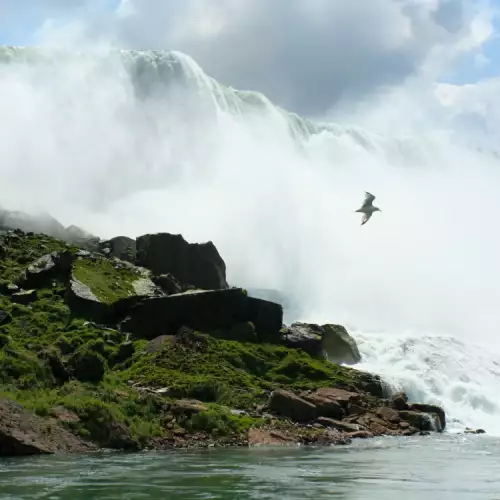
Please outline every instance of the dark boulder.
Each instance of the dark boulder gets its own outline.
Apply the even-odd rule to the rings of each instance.
[[[119,236],[111,239],[100,244],[100,249],[112,257],[135,264],[136,258],[136,241],[131,238],[123,236]]]
[[[247,320],[253,323],[259,339],[262,342],[280,343],[282,338],[280,331],[283,325],[283,307],[279,304],[262,299],[252,297],[248,297],[248,315]]]
[[[165,293],[168,295],[177,294],[186,291],[186,287],[181,284],[176,278],[169,273],[151,277],[152,281]]]
[[[37,294],[36,290],[23,290],[23,291],[12,294],[11,298],[12,302],[23,305],[27,305],[37,300]]]
[[[358,363],[362,360],[355,340],[351,337],[343,326],[331,324],[322,325],[323,333],[323,348],[329,360],[335,363],[352,365]]]
[[[446,428],[446,419],[445,412],[440,406],[428,404],[414,403],[409,405],[409,411],[417,411],[426,413],[430,414],[434,414],[438,416],[439,422],[440,432]]]
[[[325,356],[332,362],[340,364],[355,364],[361,361],[361,357],[355,340],[351,337],[343,326],[330,324],[320,325],[300,322],[296,322],[289,327],[285,327],[282,331],[284,344],[289,347],[294,348],[299,348],[313,356],[321,357]]]
[[[122,321],[120,327],[122,331],[131,333],[141,338],[152,339],[161,335],[173,334],[182,326],[206,332],[219,329],[229,329],[238,324],[246,322],[252,322],[260,339],[261,334],[266,338],[279,337],[279,327],[281,323],[282,311],[279,305],[268,303],[264,301],[256,301],[248,297],[242,289],[234,289],[203,291],[194,291],[158,298],[146,298],[131,308],[128,312],[128,317]]]
[[[136,261],[137,265],[150,269],[154,275],[171,274],[182,283],[189,284],[201,289],[212,290],[229,288],[226,279],[226,266],[215,246],[212,242],[197,244],[188,243],[182,236],[166,233],[144,235],[136,239]]]
[[[60,280],[64,282],[69,281],[73,259],[73,255],[67,250],[62,252],[53,252],[43,256],[31,264],[23,273],[17,282],[18,285],[26,289],[31,288],[40,288],[56,280]]]
[[[323,333],[322,329],[319,325],[300,323],[295,323],[288,327],[284,327],[281,332],[284,338],[284,343],[287,347],[301,349],[312,356],[317,357],[323,356]]]
[[[69,373],[65,365],[59,356],[55,352],[48,350],[40,352],[39,357],[42,359],[46,360],[50,367],[54,377],[58,382],[62,384],[69,381],[70,377]]]
[[[114,358],[114,363],[121,363],[132,357],[135,353],[135,348],[133,342],[129,341],[125,341],[119,345],[118,349]]]
[[[434,430],[434,422],[432,418],[431,414],[426,413],[418,411],[404,410],[399,412],[399,417],[403,420],[411,424],[415,428],[421,431],[430,431]]]
[[[3,310],[0,310],[0,326],[4,326],[8,324],[12,321],[12,319],[11,315],[7,312]]]
[[[103,379],[105,371],[105,360],[99,353],[83,348],[81,348],[71,356],[68,361],[68,366],[72,375],[77,379],[83,382],[99,383]]]

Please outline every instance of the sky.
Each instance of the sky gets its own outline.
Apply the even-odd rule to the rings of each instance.
[[[223,83],[240,89],[260,91],[278,105],[311,118],[356,119],[356,108],[369,104],[373,113],[362,119],[379,132],[409,126],[400,116],[413,115],[412,125],[418,124],[423,107],[428,116],[439,114],[457,130],[468,129],[474,123],[482,138],[486,130],[496,140],[497,119],[499,114],[491,104],[500,93],[500,0],[264,0],[0,0],[0,44],[29,45],[55,45],[80,48],[96,45],[126,48],[179,50],[188,54],[211,76]],[[398,110],[398,123],[384,117],[384,124],[376,118],[381,96],[385,107],[391,101]],[[415,110],[415,98],[421,102],[420,109]]]

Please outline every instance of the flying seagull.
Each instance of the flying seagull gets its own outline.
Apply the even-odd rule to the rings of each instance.
[[[371,217],[373,213],[377,211],[382,211],[377,207],[373,206],[372,204],[375,199],[375,196],[368,192],[365,192],[365,199],[363,203],[362,207],[355,211],[358,212],[363,213],[363,216],[361,225],[364,225]]]

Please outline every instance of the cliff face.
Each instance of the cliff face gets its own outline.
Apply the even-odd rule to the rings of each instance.
[[[10,230],[0,236],[0,410],[0,454],[20,454],[86,451],[99,447],[129,449],[269,443],[348,443],[352,438],[386,434],[412,434],[445,428],[444,412],[436,407],[409,405],[404,394],[389,401],[379,378],[329,361],[356,363],[360,356],[354,341],[340,325],[284,324],[281,304],[252,297],[245,290],[227,285],[225,264],[213,243],[190,244],[179,235],[146,235],[134,240],[121,237],[103,243],[95,239],[73,244],[46,235]]]

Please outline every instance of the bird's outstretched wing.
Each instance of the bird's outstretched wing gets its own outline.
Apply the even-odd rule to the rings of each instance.
[[[376,197],[370,193],[369,192],[365,192],[365,198],[362,207],[364,207],[371,206]]]
[[[371,218],[372,214],[370,213],[366,214],[363,214],[361,225],[363,225]]]

